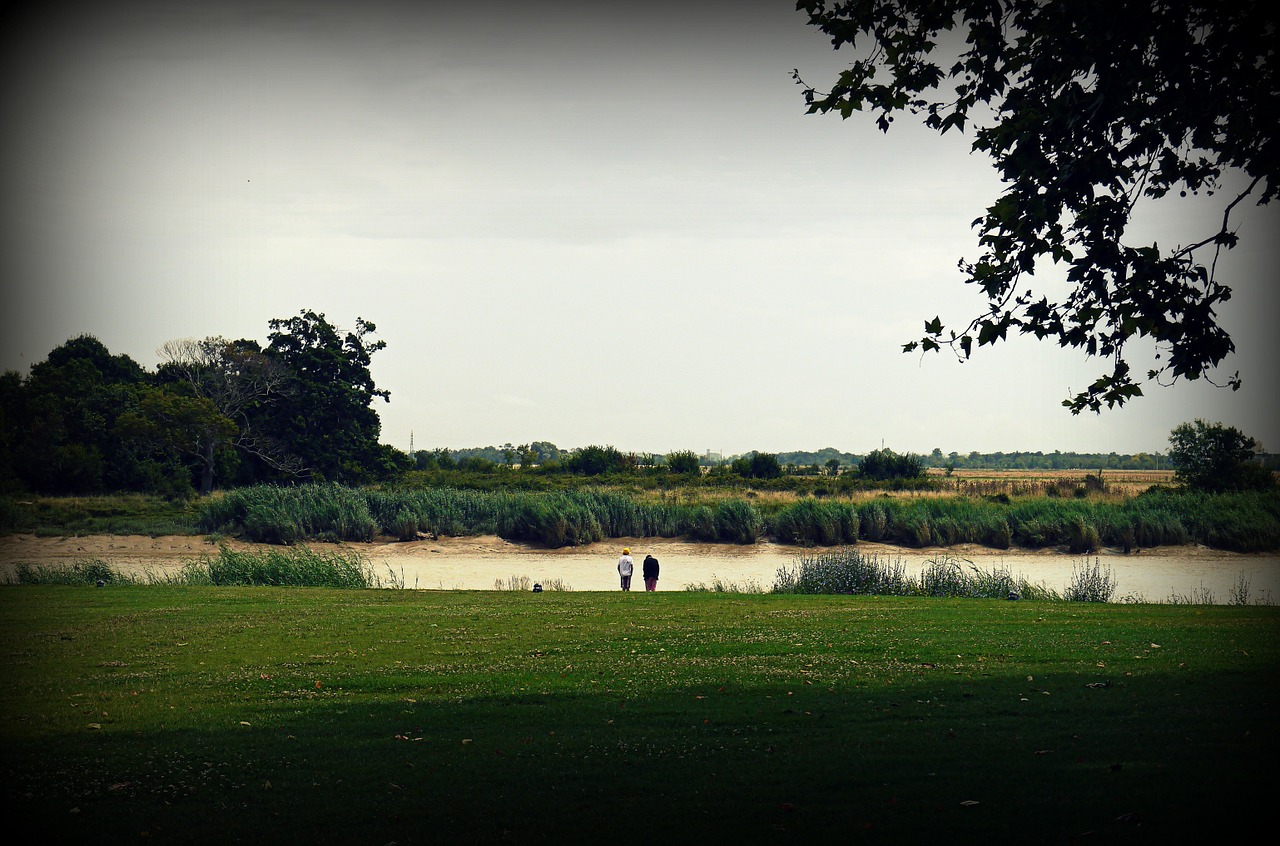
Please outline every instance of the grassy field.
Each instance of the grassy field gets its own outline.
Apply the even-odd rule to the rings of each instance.
[[[687,843],[861,842],[1162,843],[1241,838],[1262,820],[1274,795],[1280,658],[1280,611],[1273,607],[1126,606],[972,600],[672,593],[541,593],[183,587],[68,587],[0,586],[2,786],[15,832],[29,826],[53,842],[244,843],[666,842]]]

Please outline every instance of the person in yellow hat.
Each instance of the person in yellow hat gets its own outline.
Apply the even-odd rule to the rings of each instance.
[[[624,548],[622,556],[619,558],[617,567],[621,581],[621,589],[624,591],[629,591],[634,568],[634,562],[630,554],[629,548]]]

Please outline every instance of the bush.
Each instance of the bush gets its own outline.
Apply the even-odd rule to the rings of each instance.
[[[873,451],[863,458],[858,467],[858,474],[860,478],[872,480],[913,479],[924,475],[925,465],[923,458],[912,454],[899,455],[889,448]]]
[[[902,562],[882,560],[875,555],[865,556],[853,549],[841,549],[810,556],[801,556],[791,568],[780,568],[776,575],[772,593],[816,594],[907,595],[916,591],[906,572]]]
[[[1068,601],[1091,602],[1108,602],[1114,594],[1116,587],[1116,581],[1109,567],[1102,568],[1096,558],[1092,565],[1073,566],[1072,580],[1064,595]]]
[[[665,462],[668,471],[674,474],[687,475],[694,475],[700,473],[700,466],[698,457],[693,451],[674,451],[666,455]]]

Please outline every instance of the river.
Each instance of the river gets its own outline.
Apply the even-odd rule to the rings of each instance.
[[[721,583],[769,590],[779,569],[793,567],[799,556],[820,551],[762,542],[748,546],[698,543],[665,539],[618,539],[577,548],[549,549],[530,547],[489,536],[350,545],[368,560],[376,576],[384,582],[414,589],[493,590],[496,583],[527,577],[530,583],[559,584],[576,591],[619,590],[615,562],[623,547],[630,546],[637,565],[634,589],[641,589],[640,562],[649,551],[661,560],[660,591],[682,590],[689,585]],[[945,555],[970,562],[985,573],[997,567],[1060,592],[1070,584],[1074,569],[1095,563],[1111,572],[1117,586],[1112,600],[1230,602],[1241,583],[1248,583],[1248,602],[1280,602],[1280,553],[1240,554],[1198,547],[1154,548],[1127,555],[1113,549],[1086,556],[1050,550],[1015,550],[1004,552],[977,547],[919,550],[861,542],[859,551],[900,563],[914,576],[930,559]],[[16,563],[55,564],[95,558],[105,560],[123,572],[137,574],[173,572],[183,563],[218,551],[207,539],[196,536],[102,536],[47,538],[24,535],[0,538],[0,578],[9,579]],[[231,546],[249,549],[251,545],[229,540]]]

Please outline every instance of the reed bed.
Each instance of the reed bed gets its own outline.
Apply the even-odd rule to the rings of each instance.
[[[255,486],[235,489],[208,501],[200,511],[197,524],[204,532],[236,532],[251,541],[289,545],[306,540],[337,541],[371,541],[379,528],[371,514],[365,493],[357,489],[334,484],[287,486]]]
[[[1099,570],[1097,565],[1081,568],[1065,592],[1060,593],[1040,583],[1032,583],[1023,576],[1013,574],[1007,567],[995,566],[985,572],[968,561],[944,554],[927,562],[919,576],[909,575],[902,560],[864,554],[848,547],[799,557],[793,566],[779,569],[771,592],[785,594],[829,594],[1003,599],[1010,600],[1107,602],[1116,587],[1109,570]]]
[[[285,549],[270,549],[258,551],[236,551],[223,547],[216,557],[203,556],[200,560],[187,563],[177,575],[165,581],[178,584],[224,586],[317,587],[355,589],[383,587],[383,583],[374,573],[368,561],[357,553],[349,551],[317,551],[304,546]]]
[[[107,562],[101,559],[86,559],[69,564],[45,565],[22,563],[16,565],[13,578],[17,584],[30,585],[64,585],[69,586],[134,584],[138,582],[136,578],[117,571]]]
[[[1048,497],[1014,500],[1005,495],[905,498],[885,496],[862,500],[807,497],[798,499],[723,498],[700,502],[605,489],[542,492],[461,490],[448,488],[361,490],[332,485],[307,485],[288,488],[265,486],[239,489],[205,503],[198,520],[202,531],[236,534],[255,541],[288,544],[309,540],[367,541],[379,534],[407,540],[422,536],[496,534],[504,538],[556,547],[587,544],[615,537],[683,537],[703,541],[751,544],[765,537],[796,546],[839,546],[866,540],[916,547],[975,544],[997,549],[1061,547],[1083,555],[1105,546],[1128,549],[1193,543],[1244,552],[1280,549],[1280,493],[1260,492],[1215,495],[1156,490],[1125,500]]]

